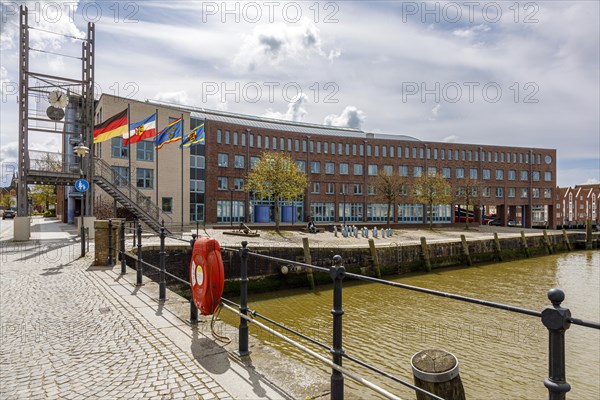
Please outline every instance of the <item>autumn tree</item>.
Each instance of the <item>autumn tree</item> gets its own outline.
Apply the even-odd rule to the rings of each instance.
[[[0,198],[0,205],[4,206],[8,209],[12,207],[13,204],[10,194],[6,193],[7,194],[3,194]]]
[[[434,205],[443,205],[451,203],[451,187],[446,178],[444,178],[442,174],[425,174],[415,179],[413,186],[413,197],[416,202],[425,206],[427,210],[425,217],[429,216],[430,229],[432,229],[433,223],[432,213]]]
[[[455,199],[457,203],[463,206],[466,211],[465,220],[465,229],[468,229],[469,217],[469,211],[472,207],[474,213],[474,206],[481,203],[482,188],[479,180],[471,178],[467,178],[462,180],[460,185],[456,191],[455,195]]]
[[[31,188],[30,193],[33,200],[34,205],[42,205],[44,210],[47,211],[49,207],[49,204],[56,204],[56,186],[52,185],[42,185],[36,184]]]
[[[279,232],[280,217],[279,206],[279,201],[291,201],[295,200],[303,194],[307,187],[307,175],[299,169],[296,164],[289,155],[283,153],[273,152],[264,152],[259,160],[254,166],[247,176],[247,184],[244,190],[254,192],[257,198],[264,199],[270,199],[275,202],[276,231]]]
[[[387,226],[390,226],[391,209],[394,204],[396,204],[400,196],[401,190],[403,183],[403,178],[398,175],[394,170],[391,175],[387,175],[384,171],[381,171],[376,178],[374,184],[376,195],[376,200],[384,202],[387,204]]]

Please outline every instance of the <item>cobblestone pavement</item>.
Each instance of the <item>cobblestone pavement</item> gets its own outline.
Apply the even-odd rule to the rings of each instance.
[[[164,335],[154,329],[148,329],[143,316],[134,309],[122,307],[117,296],[103,285],[87,270],[92,261],[92,253],[80,260],[80,246],[68,232],[57,231],[58,224],[46,224],[43,219],[33,225],[32,236],[33,240],[22,245],[5,240],[0,241],[0,399],[71,399],[94,398],[110,399],[135,398],[178,399],[225,399],[232,398],[194,359],[176,346]]]

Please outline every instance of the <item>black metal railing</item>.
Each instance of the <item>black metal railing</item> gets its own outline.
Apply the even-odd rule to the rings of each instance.
[[[539,318],[548,331],[549,342],[548,361],[548,377],[544,380],[549,400],[563,400],[571,387],[566,380],[565,353],[565,334],[571,324],[593,329],[600,330],[600,323],[572,317],[569,309],[561,306],[565,296],[562,290],[555,288],[549,290],[548,295],[551,305],[546,307],[540,312],[523,308],[395,282],[348,272],[343,265],[342,257],[338,255],[333,256],[331,267],[322,267],[248,251],[247,242],[243,241],[240,248],[221,247],[222,252],[234,252],[240,255],[240,304],[224,298],[221,301],[222,306],[240,316],[238,331],[238,351],[241,356],[250,355],[248,323],[251,323],[269,332],[331,367],[332,371],[330,380],[331,398],[337,400],[344,398],[344,377],[347,376],[389,399],[400,399],[397,396],[368,381],[342,365],[343,358],[348,360],[432,399],[443,400],[442,398],[390,373],[346,353],[343,347],[343,278],[348,278],[395,287],[505,311]],[[331,312],[333,317],[331,346],[288,327],[253,310],[248,307],[248,261],[250,257],[258,258],[286,265],[294,265],[329,274],[333,282],[333,304]],[[135,260],[137,271],[136,284],[141,285],[143,268],[148,267],[159,271],[159,300],[166,300],[166,276],[188,286],[190,282],[166,271],[165,260],[165,231],[161,228],[160,237],[159,268],[142,260],[142,229],[139,223],[135,229],[137,252],[136,258],[125,251],[125,229],[134,230],[121,223],[120,238],[121,273],[126,274],[126,257]],[[261,323],[257,319],[264,321],[329,352],[332,359],[330,360]],[[192,299],[190,299],[190,322],[194,323],[198,322],[198,311]],[[192,234],[192,240],[188,241],[174,236],[168,237],[189,243],[193,246],[197,236]]]

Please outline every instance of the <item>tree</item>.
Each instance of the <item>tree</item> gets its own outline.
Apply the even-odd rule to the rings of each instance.
[[[11,208],[13,204],[10,194],[6,193],[7,194],[3,194],[0,198],[0,205],[2,205],[6,207],[7,209]]]
[[[481,183],[478,179],[467,178],[462,181],[460,186],[457,190],[455,196],[456,201],[460,204],[463,205],[466,211],[465,222],[465,229],[469,229],[468,225],[469,219],[468,212],[469,214],[469,208],[478,204],[481,202],[481,194],[482,189],[481,187]]]
[[[387,205],[387,226],[389,227],[390,223],[391,209],[392,205],[396,204],[400,196],[401,189],[403,184],[403,178],[398,175],[395,171],[390,175],[386,175],[382,170],[376,178],[374,185],[376,193],[376,199],[379,201],[384,201]]]
[[[42,185],[36,184],[31,188],[30,193],[33,200],[33,205],[42,205],[44,211],[47,211],[49,207],[49,204],[56,204],[56,186],[52,185]]]
[[[276,232],[279,232],[280,215],[279,210],[279,201],[293,201],[302,195],[305,191],[307,187],[307,175],[299,169],[296,164],[289,155],[283,153],[273,152],[264,152],[261,157],[247,177],[247,184],[244,189],[249,192],[253,191],[259,199],[272,199],[275,203]]]
[[[413,197],[416,202],[427,207],[427,212],[425,216],[429,215],[430,229],[432,229],[433,221],[432,215],[433,205],[438,205],[449,204],[451,201],[451,197],[450,193],[451,187],[446,178],[444,178],[442,174],[424,174],[417,178],[416,179],[413,186]]]

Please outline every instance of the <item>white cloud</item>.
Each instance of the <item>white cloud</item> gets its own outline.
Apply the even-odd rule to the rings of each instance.
[[[455,135],[451,135],[442,139],[442,142],[449,143],[455,143],[459,138],[460,137]]]
[[[157,94],[154,98],[155,100],[162,101],[169,103],[184,105],[189,105],[193,104],[190,98],[185,90],[179,90],[181,91],[169,92],[161,92]]]
[[[324,122],[325,125],[353,128],[357,129],[361,129],[366,119],[365,113],[354,106],[347,106],[340,115],[332,114],[325,117]]]
[[[484,24],[480,24],[475,26],[471,28],[461,29],[457,29],[453,31],[453,35],[463,38],[470,38],[480,32],[487,32],[491,30],[489,26]]]
[[[438,103],[435,107],[431,109],[432,117],[429,118],[429,120],[434,121],[436,121],[438,117],[440,108],[441,108],[441,105]]]
[[[294,99],[289,103],[286,113],[282,113],[274,111],[271,108],[267,109],[263,117],[285,120],[294,121],[302,121],[307,113],[306,109],[304,107],[308,100],[307,95],[301,93]]]
[[[582,184],[586,185],[595,184],[600,184],[600,180],[596,178],[588,178],[589,179]]]

